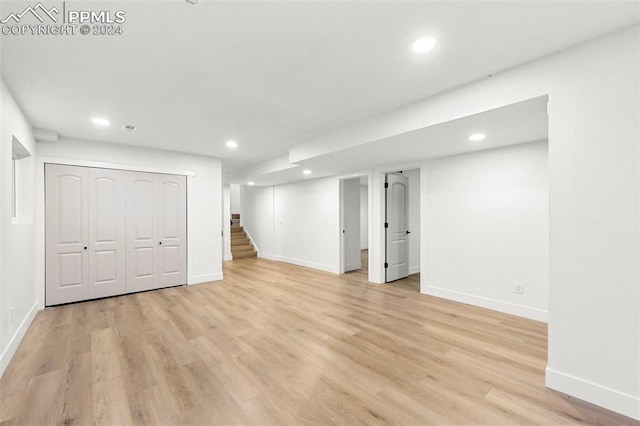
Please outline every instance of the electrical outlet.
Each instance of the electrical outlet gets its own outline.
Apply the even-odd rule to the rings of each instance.
[[[15,308],[13,305],[10,310],[10,320],[12,324],[14,322],[15,314]]]
[[[524,284],[520,282],[515,282],[514,285],[514,290],[516,294],[523,294],[524,292]]]

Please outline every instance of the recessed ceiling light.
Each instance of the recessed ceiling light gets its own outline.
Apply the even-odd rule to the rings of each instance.
[[[468,137],[468,140],[473,141],[480,141],[485,139],[486,137],[486,135],[482,133],[475,133],[477,134],[473,134]]]
[[[303,172],[304,175],[310,175],[312,173],[311,170],[305,169]]]
[[[97,117],[92,119],[92,122],[97,125],[102,126],[108,126],[110,123],[108,119],[102,118]]]
[[[249,184],[247,185],[251,186],[255,185],[255,182],[251,181],[247,183]]]
[[[437,42],[435,38],[431,37],[421,37],[414,40],[410,43],[410,50],[415,53],[425,53],[430,51],[436,46]]]
[[[229,148],[237,148],[238,145],[236,141],[232,140],[230,140],[226,142],[226,146]]]

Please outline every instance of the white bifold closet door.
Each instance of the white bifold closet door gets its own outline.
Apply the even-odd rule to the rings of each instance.
[[[186,180],[184,176],[164,175],[95,168],[46,164],[46,306],[171,286],[186,283]]]
[[[46,195],[47,207],[46,222],[46,293],[48,305],[102,297],[125,293],[125,183],[114,170],[57,165],[47,165],[46,174]]]
[[[186,283],[186,176],[168,175],[160,175],[148,173],[135,173],[131,172],[128,179],[127,216],[127,284],[130,291],[138,291],[164,287]]]

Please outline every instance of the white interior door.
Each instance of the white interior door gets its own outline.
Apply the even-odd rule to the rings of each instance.
[[[158,248],[159,252],[158,271],[158,286],[163,287],[186,284],[187,273],[186,268],[186,177],[175,175],[158,175],[158,182]]]
[[[45,265],[46,273],[46,289],[45,302],[47,306],[89,299],[88,272],[88,263],[89,259],[87,247],[88,236],[87,199],[87,181],[88,172],[87,168],[47,164],[45,170],[45,189],[46,217],[45,221],[46,255]]]
[[[126,263],[125,241],[126,211],[125,205],[126,195],[126,173],[117,170],[90,168],[88,172],[88,218],[89,284],[89,298],[98,298],[126,293],[125,267]]]
[[[408,233],[408,217],[407,213],[408,191],[408,178],[400,174],[393,173],[386,176],[386,218],[385,222],[386,232],[386,282],[390,282],[396,280],[407,277],[409,272]]]
[[[158,194],[157,174],[129,172],[127,182],[127,203],[126,228],[127,238],[126,288],[128,292],[134,292],[158,288],[158,241],[156,237],[157,233],[157,206]]]

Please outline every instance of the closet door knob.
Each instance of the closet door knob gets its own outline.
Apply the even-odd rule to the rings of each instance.
[[[84,250],[87,250],[89,248],[86,246],[85,245]]]
[[[159,242],[159,245],[162,245],[162,242]]]

